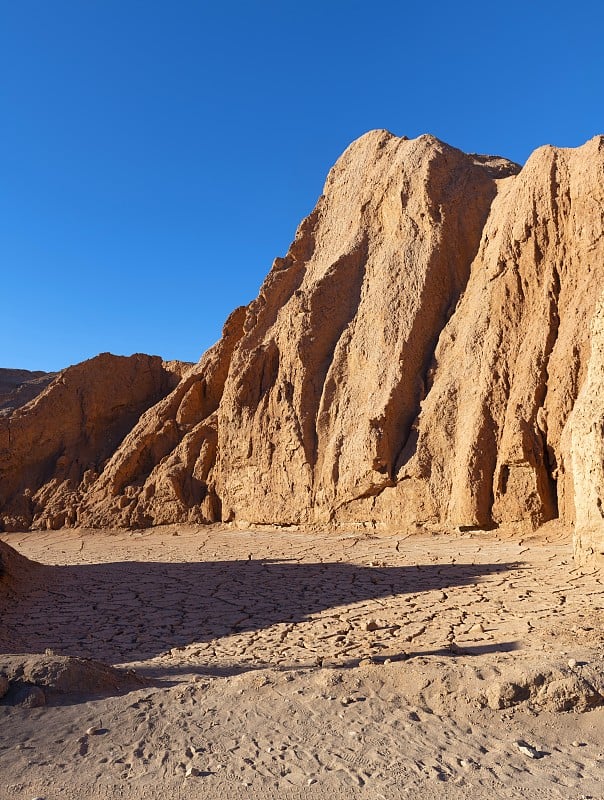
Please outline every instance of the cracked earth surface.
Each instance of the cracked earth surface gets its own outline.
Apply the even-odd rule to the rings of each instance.
[[[600,797],[604,770],[603,709],[556,711],[581,680],[595,686],[602,671],[602,573],[574,566],[567,534],[553,526],[525,539],[482,532],[403,536],[372,532],[309,533],[284,529],[244,531],[173,526],[145,531],[54,531],[3,535],[3,539],[30,558],[47,565],[23,594],[4,605],[1,635],[2,653],[74,655],[134,669],[147,686],[115,697],[60,699],[36,710],[1,706],[0,769],[6,798],[21,797],[28,791],[50,798],[83,790],[91,797],[163,797],[166,790],[189,797],[407,797],[419,790],[427,797],[508,797],[530,790],[534,797]],[[504,703],[505,682],[520,674],[535,691],[527,701]],[[531,744],[537,759],[519,749],[518,740]],[[549,670],[558,680],[548,688],[540,684]],[[103,732],[87,736],[91,724]]]

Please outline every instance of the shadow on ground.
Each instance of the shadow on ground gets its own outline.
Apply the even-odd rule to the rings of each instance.
[[[519,564],[472,564],[366,567],[339,562],[301,563],[277,560],[232,561],[190,563],[127,562],[45,567],[43,585],[10,604],[3,614],[0,643],[3,652],[42,653],[48,648],[74,656],[98,659],[108,664],[147,660],[174,648],[204,642],[241,632],[260,630],[278,623],[298,623],[329,609],[360,602],[475,584],[483,577],[519,568]]]

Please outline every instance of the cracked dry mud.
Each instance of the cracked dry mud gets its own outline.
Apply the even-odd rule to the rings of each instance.
[[[269,529],[249,531],[174,526],[137,532],[59,531],[3,535],[3,539],[28,557],[45,564],[27,593],[2,609],[2,653],[74,655],[135,669],[148,685],[113,697],[52,696],[45,708],[24,709],[0,705],[0,797],[167,797],[365,797],[370,798],[429,797],[511,797],[528,791],[536,798],[604,797],[604,708],[578,713],[572,688],[583,680],[602,689],[602,576],[598,571],[574,567],[568,535],[553,523],[525,540],[486,532],[404,536],[360,532],[318,533]],[[529,758],[516,742],[526,742],[540,757]],[[518,696],[506,694],[510,685],[522,687]],[[567,701],[574,711],[555,711]]]

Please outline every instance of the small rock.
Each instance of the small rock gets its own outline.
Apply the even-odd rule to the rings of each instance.
[[[364,630],[370,632],[375,631],[379,629],[379,625],[377,621],[374,619],[369,619],[364,625]]]
[[[7,692],[9,687],[9,683],[8,679],[4,674],[0,673],[0,700]]]
[[[309,785],[309,786],[314,784],[317,783],[317,779],[313,777],[309,777],[307,781],[307,785]]]
[[[91,726],[86,730],[86,734],[87,736],[98,735],[102,732],[102,728],[95,726]]]
[[[576,659],[572,658],[568,660],[568,667],[572,669],[574,669],[577,665],[578,663]]]
[[[577,748],[586,746],[586,744],[587,743],[576,740],[572,742],[572,746]]]
[[[526,742],[522,740],[517,740],[515,744],[519,751],[524,755],[533,759],[539,759],[543,757],[543,753],[542,753],[532,746]]]
[[[200,769],[191,765],[188,765],[185,771],[185,777],[198,777],[202,775],[202,773]]]

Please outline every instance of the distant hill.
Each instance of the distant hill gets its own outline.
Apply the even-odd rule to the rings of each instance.
[[[35,398],[55,377],[56,373],[47,373],[40,371],[32,371],[0,368],[0,415],[5,416]]]

